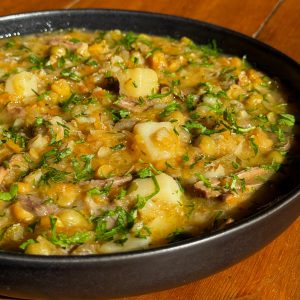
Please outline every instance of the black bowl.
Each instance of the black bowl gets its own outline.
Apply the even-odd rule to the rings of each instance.
[[[285,168],[285,173],[276,192],[272,196],[263,194],[260,197],[272,200],[262,202],[249,216],[237,221],[225,229],[203,236],[148,250],[106,255],[100,255],[64,257],[50,256],[48,257],[6,253],[0,253],[0,294],[23,298],[50,299],[99,299],[140,294],[175,287],[209,275],[221,270],[243,259],[267,244],[279,234],[300,214],[300,203],[297,198],[300,193],[297,171],[299,166],[297,159]],[[279,77],[289,90],[293,90],[295,95],[300,95],[300,65],[283,54],[262,43],[241,34],[216,26],[193,20],[166,15],[112,10],[62,10],[30,13],[0,17],[0,33],[3,37],[48,31],[64,28],[117,29],[160,35],[166,35],[176,38],[186,36],[198,43],[203,44],[215,39],[219,47],[226,53],[240,56],[247,55],[248,61],[269,75]],[[299,154],[297,147],[293,145],[292,154]]]

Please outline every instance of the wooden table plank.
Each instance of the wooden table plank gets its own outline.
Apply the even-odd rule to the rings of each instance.
[[[156,12],[178,15],[197,19],[213,23],[218,25],[227,27],[241,32],[250,35],[254,33],[276,5],[279,0],[270,0],[266,1],[256,0],[248,0],[244,1],[236,0],[225,1],[221,0],[191,0],[183,1],[179,0],[175,1],[163,0],[155,0],[151,1],[147,0],[141,1],[133,0],[129,1],[119,0],[112,0],[108,1],[104,0],[81,0],[72,7],[77,8],[108,8],[121,9],[138,10]]]
[[[66,0],[52,1],[30,0],[1,0],[0,11],[0,15],[4,15],[23,12],[42,10],[51,9],[59,9],[68,8],[74,4],[74,0]]]
[[[263,41],[273,46],[278,49],[300,62],[300,50],[299,52],[300,44],[300,0],[286,0],[285,1],[273,16],[258,36],[258,39]]]

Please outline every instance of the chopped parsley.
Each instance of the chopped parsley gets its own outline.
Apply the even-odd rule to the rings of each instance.
[[[69,173],[52,167],[47,167],[47,171],[42,175],[40,179],[40,183],[50,184],[48,183],[52,181],[55,182],[59,182],[64,181],[66,177]]]
[[[295,122],[295,117],[293,115],[289,114],[280,114],[279,117],[278,123],[279,125],[283,125],[291,127],[294,126]]]
[[[217,133],[220,133],[224,131],[224,129],[209,129],[201,123],[192,121],[193,120],[188,120],[183,126],[184,128],[188,130],[195,129],[199,129],[202,135],[209,135]]]
[[[145,168],[141,169],[137,172],[138,177],[140,178],[144,178],[151,177],[155,175],[161,174],[162,172],[156,168],[150,163],[149,162],[149,166]]]
[[[180,109],[180,105],[175,101],[172,101],[171,103],[167,105],[164,109],[159,115],[160,118],[164,118],[168,116],[173,112],[179,109]]]
[[[27,136],[23,133],[22,132],[18,132],[16,131],[17,129],[13,127],[11,127],[11,128],[7,130],[3,130],[2,134],[5,139],[7,140],[11,140],[16,144],[20,146],[21,148],[25,148],[27,144],[28,140]]]
[[[203,182],[204,186],[210,188],[212,185],[209,179],[204,176],[205,175],[200,174],[196,173],[198,174],[195,174],[199,180]]]
[[[185,102],[186,106],[188,110],[189,111],[193,111],[196,107],[197,102],[197,98],[196,95],[190,94],[189,94],[186,99]]]
[[[202,51],[205,56],[217,56],[220,52],[220,50],[217,45],[216,40],[212,40],[210,43],[203,45],[200,46],[200,50]]]
[[[136,208],[139,209],[143,208],[148,200],[149,200],[159,193],[160,189],[160,187],[157,180],[155,176],[152,176],[151,178],[154,184],[154,186],[155,190],[150,194],[149,195],[144,197],[138,194],[137,197]]]
[[[259,148],[257,144],[255,142],[253,137],[250,137],[249,140],[250,145],[255,155],[259,154],[258,153]]]
[[[82,102],[83,100],[83,99],[80,95],[73,93],[67,100],[61,103],[60,102],[60,106],[64,112],[66,112],[70,111],[73,106],[78,104]]]
[[[114,239],[116,243],[124,243],[127,239],[127,235],[129,231],[133,227],[135,215],[132,211],[127,212],[123,207],[118,206],[111,210],[105,211],[101,216],[97,217],[93,220],[95,224],[96,240],[101,241],[108,241]],[[114,224],[112,227],[108,224],[112,223],[108,221],[114,218]]]
[[[113,120],[114,122],[118,122],[120,120],[125,118],[129,118],[130,114],[130,112],[128,110],[124,109],[115,109],[111,110],[112,121]]]
[[[70,148],[66,148],[61,150],[57,148],[54,148],[43,154],[40,164],[40,166],[46,165],[47,164],[49,160],[51,160],[55,163],[57,163],[61,161],[63,159],[71,155],[72,151]]]
[[[50,242],[54,244],[63,248],[66,248],[74,245],[78,245],[83,244],[88,241],[91,237],[91,233],[89,232],[77,232],[74,234],[70,236],[64,233],[57,233],[56,230],[56,226],[57,218],[51,215],[49,216],[50,222],[50,226],[51,234],[49,238]]]
[[[127,50],[131,50],[133,47],[133,43],[138,39],[138,35],[132,32],[128,32],[119,40],[117,44],[120,45],[124,46]]]
[[[75,157],[72,161],[72,165],[74,170],[74,178],[75,182],[90,180],[93,176],[94,175],[94,171],[92,167],[92,160],[94,156],[94,154],[89,154],[85,155],[81,155],[81,162],[79,162]]]
[[[80,81],[81,79],[80,75],[75,71],[71,68],[66,68],[68,69],[63,69],[60,74],[61,74],[62,77],[71,79],[72,80],[76,82]]]
[[[22,243],[19,247],[20,249],[25,250],[29,245],[34,244],[37,242],[33,239],[28,239],[28,240]]]
[[[18,192],[18,185],[16,184],[12,184],[10,187],[10,188],[9,192],[0,192],[0,200],[5,201],[9,201],[13,200],[16,196]]]
[[[170,95],[174,92],[174,87],[179,85],[180,83],[180,81],[178,80],[174,80],[171,82],[171,86],[169,91],[165,93],[155,94],[153,94],[146,97],[150,100],[152,100],[158,98],[162,98],[166,97]]]
[[[248,127],[244,127],[238,126],[235,118],[233,112],[231,112],[227,109],[225,109],[223,113],[223,117],[224,121],[221,121],[221,125],[222,124],[228,129],[235,133],[242,134],[250,131],[254,129],[256,127],[252,126]]]
[[[113,151],[117,151],[121,150],[125,148],[125,145],[121,143],[119,144],[118,144],[114,146],[110,147]]]
[[[127,194],[127,191],[122,187],[119,192],[119,193],[116,198],[117,200],[121,200],[124,199]]]
[[[112,182],[108,184],[107,184],[102,188],[96,188],[96,187],[89,190],[87,193],[88,196],[96,196],[94,195],[101,196],[107,196],[109,193],[111,189],[113,182]]]
[[[34,65],[29,69],[34,70],[38,70],[47,68],[51,68],[52,67],[51,65],[47,65],[48,59],[44,57],[40,57],[32,53],[30,55],[29,53],[28,60]]]

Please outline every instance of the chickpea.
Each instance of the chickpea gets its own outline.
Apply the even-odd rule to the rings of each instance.
[[[101,158],[105,157],[111,154],[112,150],[108,147],[105,146],[101,146],[98,151],[97,154],[98,157]]]
[[[216,155],[217,153],[217,147],[216,143],[213,138],[212,138],[208,136],[202,136],[200,140],[200,144],[199,146],[202,152],[207,155],[212,156]]]
[[[30,184],[28,183],[23,182],[19,182],[17,183],[18,187],[18,193],[21,194],[26,194],[30,193],[32,189]]]
[[[41,228],[45,228],[49,229],[50,227],[50,220],[49,216],[42,216],[40,219],[40,224],[39,224]],[[64,226],[64,225],[58,216],[57,218],[56,216],[56,228],[57,232],[61,232]]]
[[[166,118],[167,121],[176,120],[177,120],[176,125],[184,125],[187,119],[187,118],[182,112],[178,111],[173,111],[175,112],[170,113]]]
[[[92,45],[88,47],[88,51],[91,55],[95,56],[99,56],[104,54],[110,51],[109,50],[109,49],[106,41],[104,39],[101,43],[97,43]]]
[[[51,85],[52,92],[53,91],[59,95],[60,95],[62,99],[65,99],[70,97],[71,93],[71,89],[69,83],[64,79],[60,79],[56,81]]]
[[[41,236],[40,235],[37,239],[37,243],[35,243],[28,245],[25,252],[26,254],[41,255],[50,255],[57,254],[57,249],[55,245],[54,245],[45,238]]]
[[[167,65],[165,56],[163,52],[162,52],[157,51],[153,53],[153,54],[149,59],[150,64],[151,68],[155,69],[156,70],[160,70],[166,67],[166,65]]]
[[[81,230],[87,230],[91,229],[91,225],[85,217],[79,212],[73,209],[66,209],[57,214],[62,223],[65,229],[67,229],[76,231]]]
[[[98,176],[96,177],[102,178],[106,178],[110,176],[113,170],[113,166],[112,166],[108,164],[103,164],[105,165],[100,166],[97,171],[96,175]]]
[[[260,105],[263,100],[263,99],[262,95],[258,94],[253,94],[247,99],[246,104],[247,108],[250,109],[255,109],[256,107],[256,106]]]
[[[58,46],[53,46],[52,48],[51,46],[50,54],[55,56],[57,57],[61,57],[66,55],[66,49],[64,47]]]
[[[11,207],[10,208],[13,215],[17,220],[18,222],[27,223],[31,223],[34,219],[35,218],[33,214],[26,210],[21,206],[20,202],[16,202],[15,204],[11,205]]]
[[[269,159],[270,159],[273,164],[273,162],[281,164],[284,160],[284,156],[278,151],[273,151],[269,153],[268,158]]]
[[[2,239],[2,241],[10,243],[12,242],[16,242],[18,243],[22,241],[24,237],[24,227],[19,222],[8,227],[4,233]]]

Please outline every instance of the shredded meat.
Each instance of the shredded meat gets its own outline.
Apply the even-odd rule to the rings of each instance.
[[[138,113],[142,112],[155,105],[156,104],[155,101],[150,101],[150,100],[143,102],[145,103],[140,103],[135,99],[127,97],[120,100],[116,103],[117,106],[128,110],[132,112]]]
[[[59,37],[54,37],[53,39],[49,40],[48,44],[51,46],[62,46],[71,50],[75,50],[81,47],[82,43],[74,43],[70,41],[63,39],[65,38]]]
[[[247,191],[251,191],[252,189],[256,189],[260,187],[269,177],[273,173],[268,170],[258,167],[254,167],[249,169],[242,171],[236,174],[239,178],[245,181],[245,187]],[[205,198],[217,198],[224,201],[233,194],[231,191],[225,190],[222,188],[221,183],[218,179],[214,178],[210,179],[211,187],[206,186],[203,181],[199,181],[194,184],[194,188],[196,192]]]
[[[35,215],[40,217],[43,216],[49,215],[57,212],[59,208],[56,204],[48,203],[44,204],[42,199],[39,198],[33,195],[20,195],[19,194],[18,199],[21,203],[22,206],[26,209],[33,212]]]
[[[10,114],[14,115],[16,117],[25,117],[26,113],[25,109],[22,107],[14,103],[8,103],[8,105],[6,107],[7,112]]]
[[[244,179],[245,180],[245,184],[247,188],[256,188],[262,185],[268,178],[271,174],[271,173],[269,170],[258,167],[254,167],[247,170],[242,171],[236,174],[240,179]]]
[[[92,187],[102,188],[103,187],[108,184],[112,184],[112,187],[115,187],[120,186],[132,180],[132,176],[129,174],[130,175],[119,177],[112,177],[107,179],[99,180],[93,180],[81,182],[80,185],[88,185]]]
[[[115,130],[119,131],[124,130],[126,130],[131,131],[136,123],[137,123],[137,120],[129,119],[121,119],[120,121],[115,124],[114,129]]]
[[[194,184],[194,188],[196,191],[196,192],[200,193],[201,196],[205,198],[215,198],[220,197],[222,193],[221,192],[218,188],[217,190],[216,187],[218,187],[220,183],[220,181],[216,179],[211,179],[210,182],[211,182],[211,186],[209,187],[206,186],[203,181],[199,181]]]

